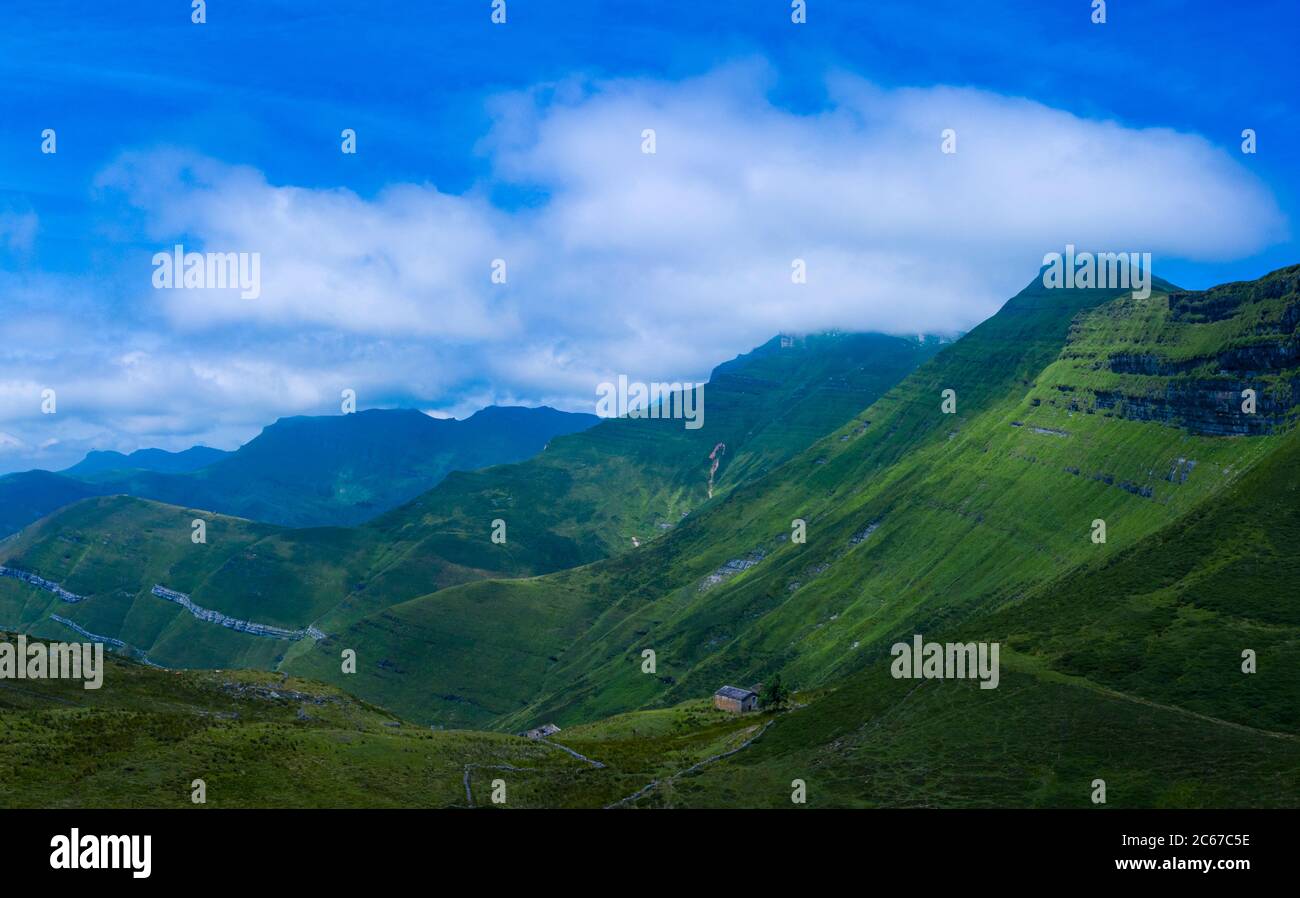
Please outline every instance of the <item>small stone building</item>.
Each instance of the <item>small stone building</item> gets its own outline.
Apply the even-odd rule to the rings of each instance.
[[[733,713],[743,713],[758,710],[758,695],[753,691],[727,685],[719,689],[714,695],[714,707]]]
[[[548,723],[539,727],[518,734],[525,738],[532,740],[542,739],[560,731],[559,727],[552,723]]]

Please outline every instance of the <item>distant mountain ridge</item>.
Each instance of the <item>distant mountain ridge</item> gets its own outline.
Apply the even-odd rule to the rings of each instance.
[[[59,473],[36,471],[0,476],[0,537],[7,535],[69,503],[93,496],[124,494],[286,525],[307,526],[356,524],[394,507],[437,484],[452,471],[467,470],[521,460],[536,454],[553,438],[585,429],[600,421],[595,415],[563,412],[551,408],[488,407],[465,419],[437,419],[413,409],[371,409],[348,415],[282,417],[233,453],[199,446],[175,454],[152,448],[125,454],[108,451],[90,452],[82,462]]]
[[[57,473],[73,477],[86,477],[115,471],[140,470],[164,473],[187,473],[199,470],[230,455],[227,451],[199,445],[177,452],[151,448],[136,450],[128,455],[114,451],[95,450],[88,453],[82,461]]]
[[[630,552],[797,454],[885,392],[944,347],[942,340],[869,334],[835,334],[774,341],[716,370],[705,391],[706,427],[691,431],[678,419],[611,419],[578,433],[556,437],[544,451],[522,462],[451,474],[430,491],[360,526],[292,529],[126,496],[92,498],[59,511],[0,543],[0,563],[39,573],[88,598],[73,611],[28,602],[16,583],[0,581],[0,624],[44,628],[52,610],[93,631],[121,639],[165,666],[272,667],[309,647],[253,637],[195,620],[151,594],[156,584],[191,596],[196,604],[234,618],[298,630],[307,622],[328,634],[387,607],[456,584],[496,576],[531,576]],[[207,521],[207,543],[197,549],[190,541],[190,524],[197,515]],[[198,473],[256,463],[255,448]],[[728,446],[721,465],[709,458],[720,441]],[[505,627],[528,627],[529,615],[499,622]],[[294,420],[275,424],[277,433],[293,431]],[[490,538],[499,521],[505,525],[500,542]],[[484,414],[485,423],[517,412]]]

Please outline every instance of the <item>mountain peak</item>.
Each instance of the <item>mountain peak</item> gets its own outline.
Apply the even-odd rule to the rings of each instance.
[[[216,462],[227,456],[228,452],[200,445],[196,445],[188,449],[176,452],[153,448],[140,449],[128,454],[110,450],[91,450],[78,464],[59,472],[71,476],[85,476],[113,471],[139,470],[166,473],[186,473],[198,470]]]

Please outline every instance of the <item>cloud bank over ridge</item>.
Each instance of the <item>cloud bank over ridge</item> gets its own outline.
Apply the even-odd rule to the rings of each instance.
[[[432,184],[392,184],[375,195],[271,183],[261,172],[172,148],[132,151],[106,165],[91,192],[107,223],[105,276],[88,285],[28,271],[1,284],[13,308],[5,329],[26,337],[0,350],[0,470],[74,459],[85,449],[236,443],[279,415],[336,411],[340,389],[356,388],[362,405],[424,402],[430,410],[462,414],[489,402],[545,403],[589,412],[596,384],[622,372],[641,380],[703,380],[710,366],[778,333],[842,329],[907,333],[960,331],[987,317],[1036,270],[1045,253],[1075,246],[1153,253],[1157,275],[1162,257],[1216,261],[1249,255],[1285,237],[1288,225],[1266,187],[1229,153],[1196,135],[1085,119],[1034,102],[969,88],[884,89],[849,74],[829,77],[827,106],[814,114],[795,114],[768,101],[769,69],[748,62],[687,81],[568,81],[496,97],[492,131],[481,141],[492,175],[463,194],[445,193]],[[150,257],[179,243],[192,251],[261,253],[262,290],[256,301],[217,290],[153,290]],[[6,241],[29,246],[41,223],[13,216]],[[40,390],[58,389],[59,415],[40,416]],[[943,129],[955,130],[957,153],[940,152]],[[794,259],[807,264],[807,284],[790,282]],[[496,259],[506,262],[507,283],[490,279]],[[644,130],[655,131],[655,154],[642,153]]]

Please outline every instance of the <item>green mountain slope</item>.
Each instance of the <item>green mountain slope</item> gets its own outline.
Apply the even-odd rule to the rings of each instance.
[[[561,412],[550,408],[516,408],[488,407],[462,420],[432,418],[415,410],[370,410],[347,416],[281,419],[229,458],[195,475],[203,501],[197,502],[188,494],[138,493],[161,501],[212,508],[230,515],[290,526],[349,525],[361,523],[430,489],[453,472],[500,465],[533,457],[555,438],[585,430],[599,421],[594,415]]]
[[[329,633],[339,632],[352,621],[432,590],[486,576],[531,574],[569,566],[632,548],[627,532],[650,534],[680,518],[680,511],[707,503],[710,439],[726,436],[738,470],[756,472],[796,453],[818,426],[828,431],[936,352],[940,343],[871,335],[810,336],[783,348],[779,340],[719,369],[706,389],[706,435],[683,428],[681,420],[608,421],[584,432],[554,439],[545,452],[528,462],[452,476],[419,500],[361,527],[291,530],[124,497],[104,498],[72,506],[0,544],[0,564],[52,579],[87,600],[74,605],[13,579],[0,578],[0,623],[52,636],[65,631],[48,616],[58,613],[99,634],[123,640],[158,663],[173,666],[273,666],[309,649],[309,642],[262,638],[205,622],[149,592],[156,583],[187,594],[200,606],[238,619],[295,630],[314,625]],[[724,465],[715,473],[714,492],[726,492],[741,477]],[[499,517],[508,523],[506,544],[491,542],[492,521]],[[191,521],[206,521],[207,544],[191,543]]]
[[[77,465],[57,473],[40,470],[21,472],[0,476],[0,537],[14,533],[36,520],[81,499],[118,491],[104,482],[131,476],[125,471],[147,471],[169,473],[186,473],[198,470],[228,455],[219,450],[196,446],[182,452],[172,453],[155,449],[140,450],[127,455],[116,452],[91,452]]]
[[[1002,681],[995,690],[981,690],[972,682],[894,679],[884,661],[873,663],[788,719],[782,719],[737,763],[713,767],[671,792],[646,798],[644,805],[726,806],[741,796],[760,806],[788,806],[788,782],[805,777],[812,806],[1091,806],[1092,780],[1105,779],[1108,805],[1126,807],[1296,807],[1300,789],[1300,597],[1295,588],[1299,562],[1293,548],[1300,537],[1300,431],[1293,430],[1272,454],[1216,498],[1120,553],[1073,570],[1016,599],[954,627],[924,634],[938,641],[996,641],[1002,645]],[[1257,672],[1243,673],[1243,650],[1256,652]]]
[[[607,421],[575,438],[555,441],[543,455],[523,465],[451,475],[442,486],[374,523],[397,538],[413,527],[459,537],[488,533],[493,519],[503,519],[519,539],[508,538],[505,553],[546,551],[530,542],[542,533],[564,540],[572,555],[565,567],[621,552],[667,531],[711,498],[724,493],[740,482],[762,476],[870,403],[942,347],[934,337],[921,342],[876,334],[824,335],[777,339],[715,369],[704,391],[704,427],[689,430],[682,420],[621,418]],[[474,554],[453,557],[473,567],[502,550],[476,538],[459,541]]]
[[[369,698],[431,722],[512,727],[552,717],[563,723],[709,693],[724,682],[755,682],[777,671],[805,685],[829,682],[860,668],[902,633],[938,628],[1024,593],[1068,568],[1120,552],[1210,499],[1274,450],[1296,412],[1295,369],[1284,366],[1296,329],[1297,268],[1251,283],[1191,294],[1164,285],[1144,302],[1108,291],[1051,291],[1032,284],[995,316],[921,368],[868,409],[769,476],[735,490],[654,543],[604,563],[535,580],[468,584],[388,608],[291,661],[292,670],[325,677],[330,656],[346,645],[371,661],[352,688]],[[1126,360],[1136,355],[1181,361],[1179,370],[1135,374]],[[1258,419],[1243,415],[1232,398],[1244,383],[1259,391]],[[807,521],[807,544],[790,543],[791,521]],[[956,390],[957,413],[941,412],[941,390]],[[1281,366],[1250,369],[1236,359],[1283,359]],[[1094,520],[1107,521],[1107,543],[1092,542]],[[642,651],[658,656],[655,675],[642,673]],[[1150,409],[1160,402],[1169,413],[1154,421]],[[1219,310],[1211,317],[1187,312],[1206,306]]]
[[[1294,549],[1300,540],[1300,430],[1291,430],[1275,451],[1214,499],[1115,557],[1077,569],[963,627],[996,635],[1036,668],[1088,681],[1098,686],[1257,729],[1300,734],[1300,619],[1300,558]],[[1255,652],[1258,673],[1242,674],[1243,651]]]

